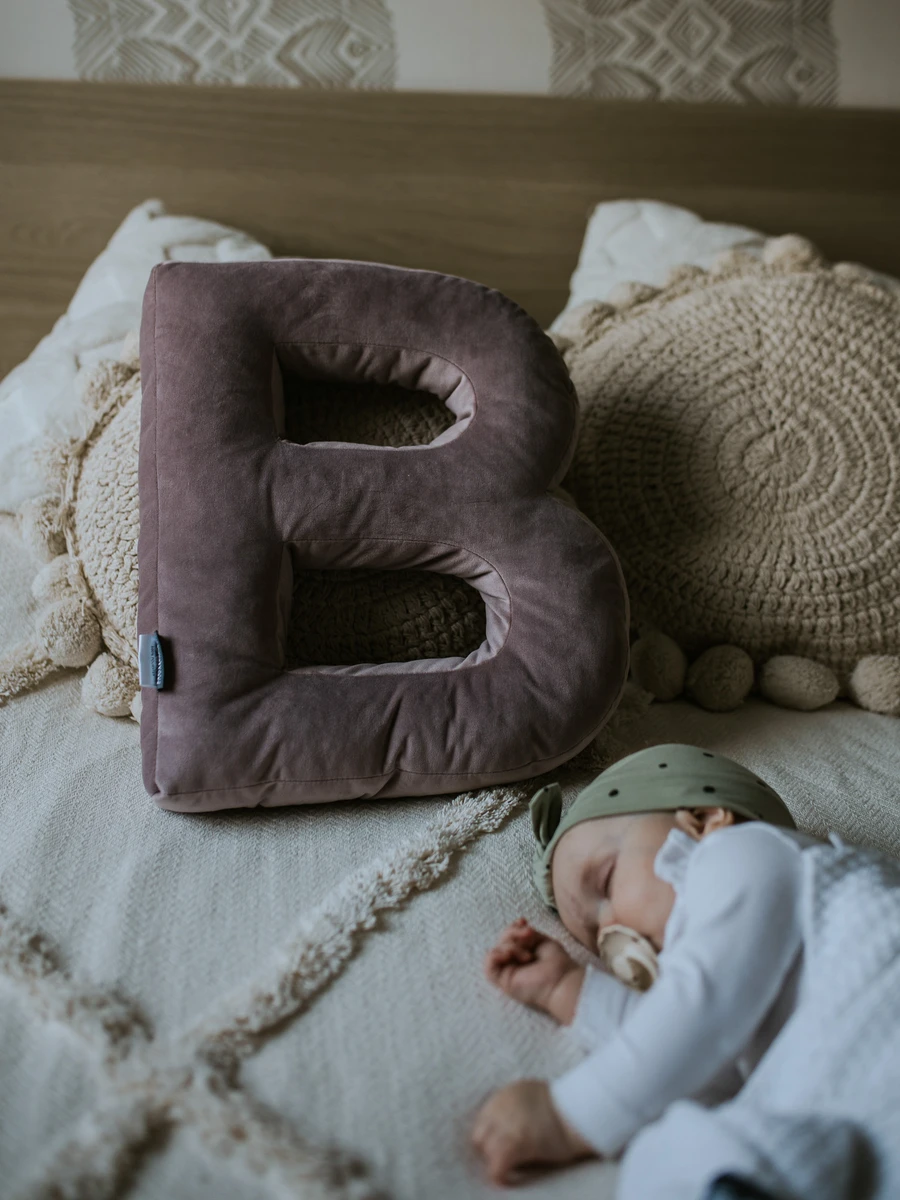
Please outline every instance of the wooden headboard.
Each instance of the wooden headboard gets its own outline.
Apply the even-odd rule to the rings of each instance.
[[[563,304],[589,211],[601,198],[652,197],[689,206],[709,218],[809,236],[832,258],[855,259],[900,276],[900,113],[840,110],[656,105],[538,97],[329,91],[8,80],[0,82],[0,257],[0,377],[26,355],[66,307],[80,278],[131,206],[159,196],[172,212],[209,217],[245,229],[280,254],[371,259],[465,275],[502,289],[547,324]]]

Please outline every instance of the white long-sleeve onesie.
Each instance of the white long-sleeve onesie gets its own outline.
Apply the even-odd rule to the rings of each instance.
[[[661,1116],[671,1103],[684,1097],[722,1097],[737,1090],[793,1012],[803,957],[801,917],[802,851],[819,839],[754,821],[718,831],[697,842],[675,828],[656,857],[654,871],[676,889],[676,900],[665,930],[659,977],[647,993],[636,993],[605,972],[588,969],[572,1030],[583,1044],[594,1047],[584,1061],[551,1084],[551,1095],[560,1114],[602,1155],[616,1154],[642,1128]]]

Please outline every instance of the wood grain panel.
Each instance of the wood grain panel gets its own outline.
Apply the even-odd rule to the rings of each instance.
[[[599,199],[651,196],[692,207],[707,217],[755,226],[774,234],[791,230],[809,235],[833,258],[852,258],[900,275],[900,113],[629,104],[520,96],[306,91],[7,80],[0,90],[0,375],[24,357],[64,309],[85,270],[133,204],[159,196],[171,211],[209,217],[247,230],[281,254],[359,258],[436,269],[479,279],[506,292],[546,324],[563,304],[588,213]]]

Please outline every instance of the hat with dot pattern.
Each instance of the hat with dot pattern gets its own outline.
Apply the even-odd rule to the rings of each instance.
[[[788,809],[774,789],[749,770],[730,759],[695,746],[683,744],[663,744],[633,753],[605,770],[579,793],[563,819],[560,784],[554,783],[541,788],[531,799],[530,807],[536,844],[533,871],[535,885],[549,907],[555,910],[550,869],[552,855],[561,837],[576,824],[601,817],[701,807],[724,807],[748,818],[792,828],[796,827]]]

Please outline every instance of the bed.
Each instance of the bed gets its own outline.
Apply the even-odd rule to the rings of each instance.
[[[490,1196],[466,1145],[471,1114],[489,1090],[516,1077],[554,1075],[578,1057],[565,1034],[493,993],[481,975],[480,961],[503,923],[520,913],[542,925],[548,920],[530,886],[527,786],[452,797],[193,816],[156,810],[141,786],[137,726],[102,718],[78,705],[78,680],[62,676],[0,710],[0,1194],[177,1197],[471,1197]],[[802,231],[828,254],[900,275],[900,115],[870,112],[623,105],[546,98],[379,94],[3,81],[0,375],[25,358],[65,308],[81,276],[127,211],[147,198],[245,230],[279,254],[371,259],[465,275],[502,289],[548,326],[565,303],[587,216],[598,200],[654,198],[766,232]],[[753,699],[733,714],[709,714],[683,703],[627,708],[606,735],[609,750],[687,739],[732,755],[773,782],[805,827],[900,852],[900,724],[839,702],[815,714],[786,712]],[[25,635],[35,607],[29,589],[34,570],[8,514],[0,517],[0,631],[4,645]],[[616,1164],[591,1164],[531,1185],[535,1197],[613,1196]],[[583,761],[565,779],[569,794],[590,774]]]

